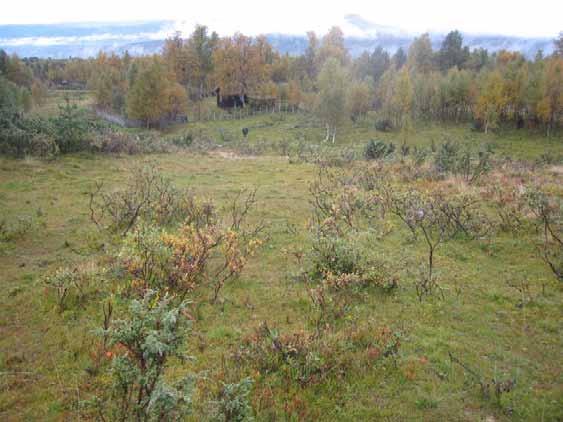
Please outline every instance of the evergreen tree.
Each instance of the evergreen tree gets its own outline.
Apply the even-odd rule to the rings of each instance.
[[[439,61],[441,70],[446,71],[451,68],[454,67],[462,68],[467,58],[468,51],[463,48],[463,39],[461,33],[456,30],[448,33],[446,37],[443,41],[439,53]]]

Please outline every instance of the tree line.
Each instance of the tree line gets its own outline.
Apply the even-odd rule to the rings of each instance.
[[[540,50],[532,60],[517,52],[504,50],[493,53],[481,48],[470,50],[464,43],[460,31],[452,31],[446,36],[438,50],[434,50],[428,33],[415,38],[407,51],[399,49],[392,56],[380,46],[353,59],[345,46],[343,32],[336,26],[320,39],[314,32],[308,32],[308,46],[303,54],[296,56],[278,53],[263,36],[251,37],[238,33],[223,38],[200,24],[186,40],[177,34],[165,41],[162,53],[134,58],[126,52],[122,55],[99,53],[96,58],[63,60],[19,59],[2,52],[0,70],[3,79],[25,89],[17,95],[27,108],[33,101],[25,98],[40,98],[46,86],[60,86],[87,87],[93,91],[97,106],[154,125],[163,117],[172,117],[185,112],[188,103],[197,106],[219,86],[223,95],[247,95],[256,98],[274,99],[316,114],[326,127],[326,139],[335,139],[337,128],[350,119],[354,121],[372,114],[378,128],[384,130],[407,130],[416,121],[472,122],[476,128],[486,132],[504,125],[544,130],[547,135],[561,127],[563,102],[563,35],[556,38],[553,55],[545,56]]]

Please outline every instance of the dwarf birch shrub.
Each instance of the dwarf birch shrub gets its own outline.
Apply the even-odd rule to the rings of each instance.
[[[186,220],[197,222],[214,219],[214,208],[206,203],[196,204],[196,200],[189,190],[177,188],[170,179],[166,177],[151,162],[143,165],[132,168],[122,188],[110,191],[104,189],[103,183],[97,183],[95,189],[90,192],[90,200],[89,204],[91,220],[99,227],[115,233],[127,234],[140,219],[162,226],[166,226]]]
[[[552,198],[540,189],[534,188],[525,193],[528,206],[534,218],[537,232],[540,233],[540,239],[537,243],[538,254],[548,266],[559,281],[563,281],[563,209],[560,198]]]

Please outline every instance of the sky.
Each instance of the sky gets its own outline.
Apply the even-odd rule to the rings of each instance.
[[[357,15],[370,22],[401,29],[412,34],[431,32],[446,32],[453,29],[476,34],[486,33],[532,37],[555,37],[563,28],[563,0],[557,0],[413,0],[328,0],[322,1],[300,0],[113,0],[79,1],[75,0],[22,0],[6,2],[2,7],[0,24],[141,21],[163,19],[175,21],[179,30],[189,33],[196,23],[204,24],[223,35],[238,31],[251,35],[270,33],[302,34],[311,29],[322,35],[333,25],[341,25],[346,35],[353,36],[355,29],[346,22],[345,16],[352,14]]]

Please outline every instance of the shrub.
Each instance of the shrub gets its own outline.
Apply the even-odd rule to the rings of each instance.
[[[39,220],[34,216],[24,215],[15,219],[15,220],[0,218],[0,255],[6,251],[9,246],[13,246],[12,243],[19,239],[21,239],[33,230],[37,229],[39,225]],[[40,216],[40,210],[36,213]]]
[[[377,119],[375,123],[375,129],[381,131],[386,132],[390,131],[393,127],[393,125],[391,121],[387,119]]]
[[[141,221],[136,227],[127,234],[123,243],[119,256],[122,261],[133,278],[132,287],[140,287],[142,291],[149,288],[158,289],[168,280],[171,269],[169,263],[173,252],[165,245],[162,239],[164,234],[161,229],[153,225]]]
[[[113,154],[126,154],[131,155],[140,153],[141,151],[140,143],[133,136],[126,133],[107,129],[93,135],[90,142],[89,146],[92,151]]]
[[[395,147],[393,143],[386,144],[386,143],[382,141],[378,141],[370,140],[367,144],[364,151],[364,157],[368,160],[372,160],[381,159],[389,156],[394,153]]]
[[[410,152],[410,148],[406,143],[402,143],[401,146],[400,153],[401,151],[401,156],[404,157],[408,156]]]
[[[25,121],[17,109],[10,107],[0,108],[0,153],[17,157],[21,157],[28,153],[32,138],[32,134],[25,130],[24,123]]]
[[[405,335],[402,331],[393,328],[386,325],[380,326],[372,319],[369,319],[362,324],[355,323],[348,329],[342,331],[340,335],[344,343],[348,349],[361,350],[366,352],[369,363],[373,363],[386,359],[392,359],[396,364]]]
[[[459,150],[459,146],[451,141],[447,141],[442,143],[438,149],[435,156],[434,162],[436,169],[440,172],[446,173],[451,172],[455,172],[457,165]]]
[[[491,167],[490,158],[490,152],[483,150],[478,152],[476,158],[469,151],[465,151],[460,158],[456,171],[456,173],[461,175],[465,181],[471,184],[477,182],[481,177],[481,176],[490,171]]]
[[[413,190],[405,192],[394,192],[389,199],[389,210],[401,220],[409,228],[415,240],[418,236],[422,236],[426,244],[428,256],[426,269],[416,276],[415,285],[419,299],[426,295],[431,294],[439,287],[434,272],[434,258],[436,250],[440,244],[447,241],[460,233],[470,237],[480,236],[488,230],[488,220],[474,207],[477,203],[475,199],[468,195],[451,196],[447,197],[439,192],[426,194]]]
[[[452,367],[454,363],[462,367],[465,373],[469,375],[474,383],[479,385],[483,398],[487,399],[491,399],[491,393],[494,394],[497,404],[501,406],[501,401],[504,394],[513,391],[516,385],[516,380],[512,378],[501,380],[495,377],[489,380],[476,370],[472,368],[460,359],[455,356],[450,352],[448,352]]]
[[[514,186],[506,177],[499,180],[494,180],[486,186],[485,196],[489,201],[497,215],[499,220],[499,226],[502,231],[515,233],[522,227],[523,223],[525,202],[522,198],[522,193],[518,186]]]
[[[373,228],[384,212],[383,203],[375,188],[381,186],[385,181],[377,175],[372,174],[368,171],[362,170],[362,172],[351,177],[320,166],[317,179],[310,186],[310,193],[312,197],[313,216],[316,227],[321,234],[341,235],[350,230],[356,231],[367,224]]]
[[[424,163],[427,158],[429,154],[429,152],[426,148],[420,147],[416,147],[415,145],[413,153],[413,159],[414,163],[416,166],[420,166]]]
[[[176,146],[186,148],[192,145],[194,138],[192,133],[188,132],[177,136],[174,136],[171,140],[172,143]]]
[[[322,335],[323,331],[329,329],[334,321],[343,317],[350,305],[350,301],[347,295],[332,290],[328,282],[325,280],[315,287],[308,289],[308,294],[312,307],[316,314],[311,314],[312,320],[316,330],[316,334],[319,338]],[[347,284],[358,283],[359,277],[354,274],[342,274],[336,278]]]
[[[105,270],[89,263],[68,267],[63,267],[58,269],[52,274],[45,277],[44,282],[47,288],[55,292],[57,299],[57,305],[59,312],[64,311],[67,305],[67,302],[73,292],[76,298],[76,303],[81,304],[88,292],[88,288],[95,280],[99,280]]]
[[[197,207],[193,196],[187,189],[178,189],[171,180],[160,173],[154,164],[148,163],[132,168],[123,188],[110,192],[104,191],[102,183],[97,183],[95,190],[91,191],[89,204],[91,220],[100,228],[114,232],[120,232],[124,235],[132,229],[140,218],[147,222],[151,222],[160,225],[167,225],[186,219],[190,220],[202,218],[212,218],[213,209],[206,206]]]
[[[468,149],[461,150],[458,144],[448,141],[442,144],[436,153],[434,163],[438,172],[459,175],[468,183],[474,183],[478,181],[482,175],[490,171],[491,166],[490,159],[491,151],[487,149],[481,149],[475,154]]]
[[[16,221],[10,222],[5,219],[0,220],[0,241],[9,242],[17,239],[22,237],[34,228],[37,224],[36,219],[32,216],[22,216],[18,218],[17,217]]]
[[[167,295],[161,297],[154,291],[148,290],[142,300],[132,300],[129,309],[130,313],[127,318],[113,321],[108,329],[100,330],[100,335],[104,336],[110,349],[107,354],[112,358],[111,372],[113,384],[107,395],[98,399],[98,412],[105,420],[105,415],[111,420],[168,420],[181,419],[190,412],[191,406],[192,384],[190,378],[184,378],[171,386],[163,380],[163,374],[171,357],[185,358],[181,350],[187,334],[187,323],[184,313],[187,303],[183,302],[175,306],[172,297]]]
[[[142,223],[128,234],[119,256],[133,278],[131,287],[143,290],[149,287],[156,289],[169,289],[183,296],[209,280],[213,290],[212,302],[216,301],[221,290],[228,281],[236,278],[241,273],[250,257],[261,242],[255,237],[246,238],[242,233],[231,228],[224,228],[216,224],[198,226],[194,223],[182,225],[176,234],[168,233],[153,226]]]
[[[255,420],[252,416],[253,410],[249,401],[249,397],[253,383],[250,378],[246,378],[237,383],[224,383],[216,399],[212,404],[213,408],[212,415],[212,420],[219,422],[249,422]]]
[[[61,153],[66,153],[80,151],[87,149],[88,145],[88,123],[84,115],[84,111],[78,108],[77,104],[72,104],[67,100],[66,105],[59,105],[59,114],[51,120],[52,126],[52,135]]]
[[[30,155],[42,158],[46,158],[49,159],[57,157],[60,153],[60,149],[57,143],[54,138],[46,134],[37,134],[31,138],[28,151]]]
[[[218,130],[219,134],[219,139],[221,143],[229,143],[235,140],[236,137],[234,136],[232,132],[228,130],[223,128],[219,128]]]
[[[388,265],[382,262],[371,261],[369,262],[362,262],[355,272],[345,273],[336,273],[328,272],[323,274],[320,282],[314,287],[308,289],[309,298],[314,309],[317,313],[314,322],[318,335],[335,320],[344,316],[349,308],[352,297],[351,294],[358,292],[361,289],[370,286],[376,287],[388,292],[394,289],[398,286],[398,278],[395,271],[392,271]]]
[[[324,360],[314,336],[304,331],[299,331],[288,334],[280,334],[278,330],[269,328],[267,323],[263,322],[252,335],[247,336],[239,347],[234,356],[235,360],[247,362],[262,373],[280,372],[285,374],[291,379],[303,386],[318,380],[327,375],[329,365]]]
[[[549,267],[555,276],[559,281],[563,281],[563,239],[561,235],[563,231],[563,210],[560,199],[556,198],[550,198],[546,193],[539,189],[532,188],[526,194],[526,198],[528,206],[535,219],[536,226],[541,235],[541,239],[538,243],[538,251],[540,256]]]
[[[227,218],[220,219],[215,217],[213,205],[207,203],[193,202],[183,224],[174,232],[168,232],[142,219],[127,235],[119,257],[132,277],[132,287],[142,291],[148,287],[156,289],[170,289],[183,297],[205,282],[209,282],[213,290],[212,302],[216,302],[221,290],[227,282],[237,278],[245,267],[249,259],[261,244],[260,233],[263,229],[263,225],[251,226],[246,225],[247,214],[254,203],[254,192],[247,196],[236,196],[228,210],[229,214]]]
[[[359,248],[353,243],[340,237],[332,236],[325,236],[321,235],[314,240],[312,247],[312,251],[310,256],[311,266],[311,270],[310,275],[315,279],[321,279],[324,275],[329,273],[338,275],[343,274],[351,274],[359,272],[361,269],[362,254]]]

